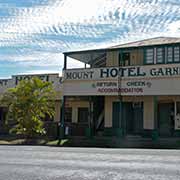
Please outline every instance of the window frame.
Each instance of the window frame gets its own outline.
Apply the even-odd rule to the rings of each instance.
[[[70,107],[66,107],[65,112],[65,123],[71,123],[72,121],[72,109],[74,108]],[[71,118],[70,122],[69,119],[67,122],[68,117],[67,119],[68,116],[66,115],[70,112]],[[69,111],[69,110],[70,110],[71,111]]]
[[[166,54],[165,53],[165,46],[157,46],[156,49],[156,54],[155,52],[156,58],[156,64],[166,64],[165,59]],[[160,47],[162,50],[162,62],[158,62],[157,59],[158,61],[158,56],[157,52]],[[154,62],[154,64],[155,64],[155,63]]]
[[[180,45],[173,45],[173,63],[180,63]],[[179,61],[175,61],[175,57],[174,59],[175,56],[174,53],[175,55],[175,51],[174,51],[176,46],[177,47],[179,48]]]
[[[118,62],[118,64],[120,67],[125,66],[130,66],[131,60],[131,51],[129,50],[125,50],[123,51],[119,51]],[[126,61],[124,60],[123,59],[123,54],[127,54],[125,53],[129,53],[129,60],[127,61],[128,63],[128,65],[126,65]]]
[[[166,46],[167,51],[166,56],[166,64],[170,64],[174,63],[174,51],[173,46]],[[172,48],[172,61],[170,63],[168,60],[168,48]]]
[[[88,123],[89,119],[88,121],[89,115],[89,108],[87,107],[78,107],[78,124],[88,124]],[[87,117],[87,121],[80,121],[80,117],[79,119],[80,115],[80,109],[86,109],[87,111],[88,116]]]
[[[155,51],[155,47],[147,47],[145,48],[144,49],[144,65],[151,65],[155,64],[155,57],[154,59]],[[153,58],[151,63],[147,63],[147,49],[152,49],[153,51]]]

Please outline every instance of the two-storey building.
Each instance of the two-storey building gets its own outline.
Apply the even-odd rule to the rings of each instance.
[[[122,136],[131,135],[150,136],[157,133],[160,137],[171,137],[180,135],[180,38],[175,38],[159,37],[115,46],[102,49],[68,52],[64,52],[63,89],[63,105],[62,124],[68,126],[71,135],[85,135],[85,129],[96,135],[103,135]],[[85,63],[85,68],[77,69],[67,69],[67,64],[69,57]]]
[[[49,118],[48,116],[44,119],[45,125],[47,131],[50,132],[50,135],[54,135],[57,136],[58,126],[60,119],[61,109],[62,91],[62,81],[61,83],[62,78],[58,75],[60,74],[27,74],[25,75],[13,75],[12,78],[8,79],[0,79],[0,97],[4,95],[2,94],[7,91],[10,88],[12,88],[16,86],[21,80],[30,79],[34,77],[37,77],[44,81],[46,81],[51,82],[56,93],[55,100],[54,98],[55,104],[55,114],[53,119]],[[7,130],[5,123],[7,111],[8,111],[6,105],[1,103],[0,104],[0,135],[3,134],[8,133]],[[52,131],[56,131],[57,132],[52,132]]]

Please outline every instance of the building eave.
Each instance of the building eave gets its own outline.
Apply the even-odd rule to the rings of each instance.
[[[163,43],[164,42],[160,41],[162,43],[155,43],[149,44],[143,45],[145,44],[139,45],[135,45],[133,44],[139,43],[145,41],[143,42],[154,39],[154,40],[157,39],[159,38],[151,38],[152,39],[141,40],[143,41],[137,41],[129,43],[121,44],[122,45],[113,46],[105,48],[97,49],[85,50],[75,51],[63,52],[64,55],[88,64],[91,60],[91,56],[98,56],[98,53],[100,56],[103,52],[104,53],[111,51],[124,50],[129,50],[142,48],[153,47],[163,46],[178,45],[180,44],[180,38],[172,38],[175,41],[167,43],[169,42]],[[178,39],[179,42],[176,42],[175,40]],[[164,38],[162,37],[158,37],[160,38]]]

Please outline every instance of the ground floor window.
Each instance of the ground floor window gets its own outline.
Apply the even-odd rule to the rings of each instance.
[[[176,107],[175,114],[175,130],[180,130],[180,102],[176,102],[176,106],[174,107]]]
[[[72,122],[72,109],[73,108],[69,107],[65,109],[65,122]]]
[[[88,121],[89,109],[85,107],[80,107],[82,108],[78,108],[78,122],[81,123],[88,123]]]

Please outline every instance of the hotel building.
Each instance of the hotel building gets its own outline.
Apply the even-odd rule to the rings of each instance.
[[[107,48],[91,50],[68,52],[64,53],[63,85],[62,116],[61,123],[62,127],[68,127],[68,133],[73,136],[83,136],[86,134],[98,136],[117,136],[121,137],[129,135],[144,136],[148,136],[171,137],[180,136],[180,38],[175,38],[160,37],[129,43],[119,45]],[[83,62],[86,68],[76,69],[68,69],[67,64],[71,58]]]

